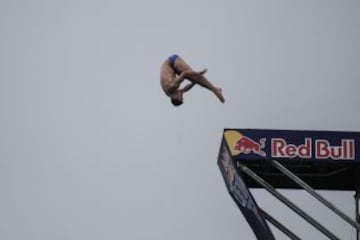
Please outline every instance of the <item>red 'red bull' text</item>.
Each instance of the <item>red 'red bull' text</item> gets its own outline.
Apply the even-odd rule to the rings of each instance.
[[[305,139],[305,143],[298,146],[297,146],[293,144],[287,144],[287,143],[284,139],[280,138],[273,138],[271,142],[272,144],[271,150],[272,152],[272,157],[278,158],[283,157],[289,158],[293,158],[297,157],[305,159],[311,159],[312,157],[312,151],[311,138],[307,138]]]
[[[335,146],[331,145],[329,141],[322,139],[315,140],[314,152],[312,149],[313,144],[311,138],[306,138],[303,144],[298,145],[292,144],[288,144],[285,139],[279,138],[271,138],[271,154],[273,158],[294,158],[311,159],[313,154],[316,159],[322,159],[345,160],[355,160],[355,139],[343,139],[340,146]]]
[[[340,146],[331,146],[329,142],[326,140],[317,140],[315,141],[316,149],[316,158],[320,159],[324,159],[331,158],[335,160],[343,159],[346,160],[354,160],[355,158],[355,141],[352,139],[343,139]]]

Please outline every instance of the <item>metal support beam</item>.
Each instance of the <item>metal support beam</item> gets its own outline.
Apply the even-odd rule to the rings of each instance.
[[[329,239],[340,240],[340,239],[314,219],[294,204],[284,196],[280,193],[273,187],[249,168],[243,165],[239,164],[239,168],[246,174],[268,191],[275,197],[282,202],[296,213],[313,226],[329,238]]]
[[[355,195],[354,194],[355,200],[355,216],[356,220],[359,224],[360,221],[359,210],[359,198],[360,190],[358,189],[357,188]],[[356,239],[359,240],[360,240],[360,232],[357,228],[356,235]]]
[[[311,195],[335,213],[342,218],[347,222],[357,229],[357,231],[360,231],[360,225],[341,211],[335,207],[335,206],[320,195],[311,187],[306,183],[294,174],[281,164],[275,160],[272,160],[272,165],[277,168],[277,169],[288,177],[305,190]]]
[[[290,230],[282,224],[279,222],[269,214],[265,211],[263,209],[259,208],[260,211],[266,220],[268,221],[291,239],[294,240],[301,240],[301,238],[300,238],[296,235]]]
[[[358,224],[360,224],[359,204],[360,192],[360,167],[358,166],[356,166],[355,175],[356,188],[354,197],[355,199],[355,218]],[[360,240],[360,230],[358,229],[357,228],[356,235],[356,240]]]

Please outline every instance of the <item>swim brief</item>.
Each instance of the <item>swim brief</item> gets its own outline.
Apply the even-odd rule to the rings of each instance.
[[[169,58],[170,66],[174,69],[175,69],[174,66],[175,68],[174,64],[175,66],[175,62],[178,57],[178,55],[174,54],[170,56]]]

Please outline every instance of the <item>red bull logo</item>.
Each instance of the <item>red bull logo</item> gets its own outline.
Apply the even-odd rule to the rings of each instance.
[[[313,158],[313,152],[315,159],[321,159],[346,160],[355,160],[355,139],[342,139],[340,146],[332,145],[331,146],[330,142],[324,139],[319,139],[315,140],[314,149],[313,148],[312,138],[305,138],[304,143],[299,145],[291,144],[287,143],[285,139],[279,138],[272,138],[271,143],[272,149],[271,153],[272,157],[277,158],[296,158],[309,159]]]
[[[262,150],[265,146],[266,138],[262,138],[259,142],[257,142],[249,138],[249,137],[244,136],[236,142],[235,149],[240,151],[240,153],[249,154],[252,152],[253,153],[261,156],[264,157],[266,156],[266,153]]]
[[[223,133],[225,134],[225,138],[232,154],[234,156],[242,154],[250,154],[252,153],[258,155],[262,157],[266,157],[266,152],[262,150],[265,148],[266,138],[262,138],[258,141],[257,141],[246,136],[237,131],[230,130]]]
[[[254,138],[252,134],[242,134],[247,131],[242,132],[235,130],[226,130],[224,136],[232,156],[242,158],[238,155],[249,155],[248,157],[252,159],[269,157],[267,158],[294,159],[321,160],[356,160],[356,147],[358,144],[356,138],[346,137],[327,137],[329,138],[318,136],[311,136],[311,132],[307,132],[307,134],[303,134],[303,138],[298,136],[295,141],[292,135],[288,134],[288,137],[279,137],[283,132],[278,133],[270,132],[273,134],[261,134],[257,133]]]

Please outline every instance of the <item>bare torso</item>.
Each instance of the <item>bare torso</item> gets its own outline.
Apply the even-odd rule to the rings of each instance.
[[[174,86],[174,82],[176,78],[176,74],[174,69],[172,68],[168,59],[163,63],[163,64],[161,68],[160,75],[160,80],[161,86],[163,90],[168,96],[171,95]]]

